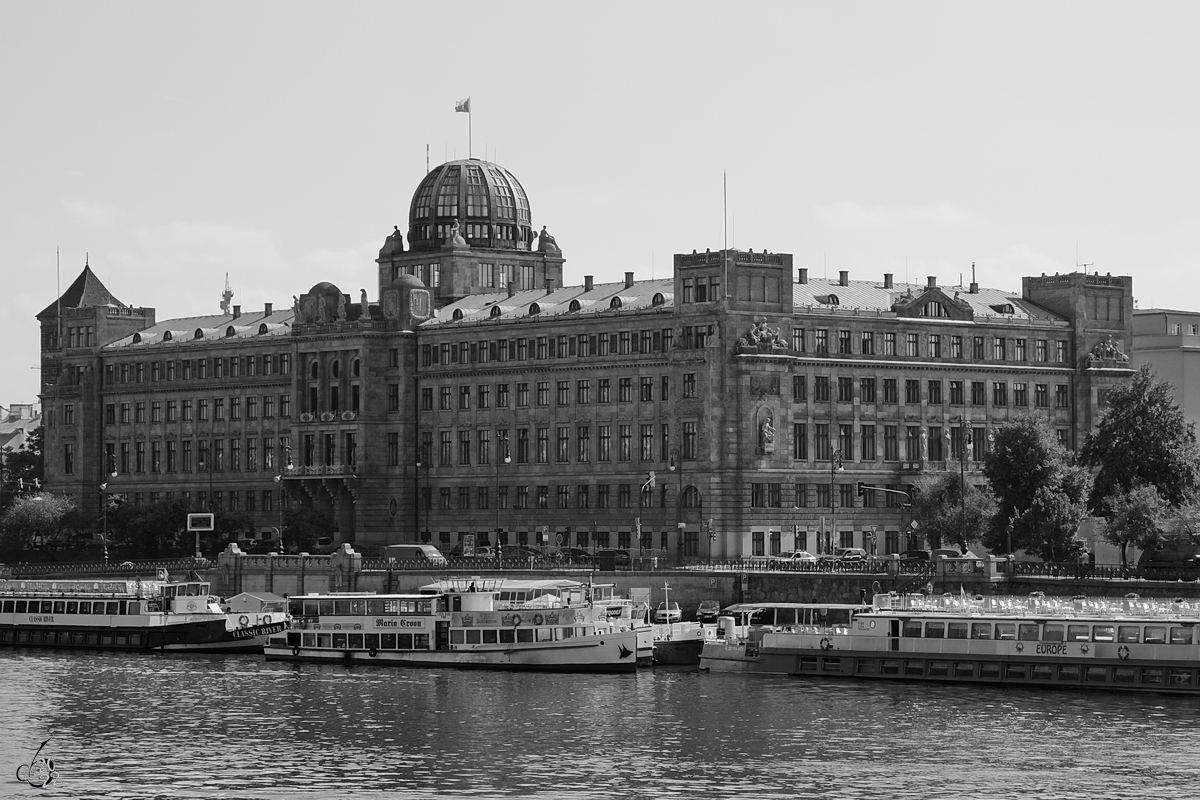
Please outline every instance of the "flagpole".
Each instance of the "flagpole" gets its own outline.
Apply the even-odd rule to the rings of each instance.
[[[472,112],[469,105],[468,108],[469,132],[469,148],[468,155],[470,159],[472,155]]]

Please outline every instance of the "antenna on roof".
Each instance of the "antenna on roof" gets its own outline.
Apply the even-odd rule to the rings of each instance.
[[[222,295],[222,299],[220,306],[223,314],[230,314],[230,307],[233,294],[229,284],[228,273],[226,273],[225,287]]]
[[[1076,267],[1083,267],[1086,275],[1086,267],[1094,265],[1094,262],[1082,263],[1079,262],[1079,251],[1078,240],[1076,246]]]
[[[728,300],[731,296],[729,288],[728,267],[729,260],[728,243],[728,214],[727,191],[727,172],[723,170],[723,240],[722,263],[722,290],[724,293],[724,299]]]
[[[430,147],[427,142],[426,149],[426,169],[427,175],[430,170]]]

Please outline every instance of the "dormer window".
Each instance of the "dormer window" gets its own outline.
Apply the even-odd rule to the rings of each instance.
[[[464,315],[461,309],[456,309],[452,315],[452,320],[457,321],[462,319]]]
[[[231,337],[235,335],[235,330],[234,326],[228,326],[225,333],[225,337]]]
[[[833,306],[840,305],[840,300],[836,294],[830,294],[826,295],[819,295],[814,298],[818,303]]]
[[[203,339],[204,337],[203,331],[201,328],[197,328],[194,332],[193,339]]]
[[[620,309],[622,306],[622,302],[620,297],[613,297],[610,303],[610,309]]]
[[[142,339],[140,332],[133,334],[132,343],[137,344],[141,343]]]
[[[652,306],[660,306],[665,304],[665,296],[660,292],[655,293],[652,299]]]
[[[540,305],[537,303],[533,303],[529,306],[528,315],[531,316],[538,315],[541,311]]]
[[[171,331],[166,331],[163,335],[163,341],[170,341],[173,339],[173,335]]]
[[[1000,304],[994,304],[990,306],[994,311],[1000,314],[1010,315],[1015,314],[1014,306],[1010,303],[1002,303]]]
[[[942,304],[938,301],[929,301],[923,306],[921,315],[925,317],[934,317],[943,318],[949,316]]]
[[[490,312],[490,317],[495,318],[501,316],[502,312],[501,308],[497,305],[498,306],[493,306]]]
[[[259,335],[267,334],[268,328],[266,323],[261,323],[258,330]]]
[[[569,305],[569,312],[576,312],[581,309],[581,305],[577,299],[573,299]]]

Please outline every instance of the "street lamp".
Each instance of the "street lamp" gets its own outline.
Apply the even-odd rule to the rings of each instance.
[[[838,449],[833,452],[831,459],[831,478],[830,491],[831,513],[831,527],[826,549],[829,552],[833,552],[834,547],[832,543],[834,534],[836,530],[837,509],[836,478],[836,473],[844,471],[842,450]]]
[[[968,426],[968,420],[964,417],[959,417],[960,438],[960,450],[959,454],[960,468],[961,529],[960,548],[965,553],[967,538],[965,488],[965,463],[968,449],[973,443],[973,438],[971,430]]]
[[[103,556],[105,563],[109,561],[109,556],[107,544],[107,481],[100,483],[99,488],[102,498],[102,532],[101,536],[102,540]],[[115,478],[117,475],[115,460],[115,454],[109,453],[107,457],[110,477]]]
[[[499,522],[500,516],[500,503],[499,480],[501,457],[500,452],[503,448],[503,461],[506,466],[511,463],[511,458],[508,452],[508,446],[507,438],[498,438],[496,450],[495,487],[495,530],[496,540],[495,544],[498,554],[500,545],[500,535],[501,531]]]
[[[282,537],[283,527],[284,488],[282,480],[283,476],[291,466],[290,451],[290,446],[287,445],[285,439],[280,439],[281,454],[283,457],[279,472],[274,479],[279,485],[279,495],[277,504],[279,547],[283,547]]]

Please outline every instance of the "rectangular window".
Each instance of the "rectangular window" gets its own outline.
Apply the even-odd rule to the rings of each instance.
[[[853,402],[853,379],[849,377],[838,377],[838,402]]]
[[[692,399],[696,397],[696,373],[685,373],[683,376],[683,398]]]
[[[814,426],[814,455],[817,460],[830,460],[831,453],[829,427],[828,423],[816,423]]]
[[[875,355],[874,334],[869,331],[863,331],[861,334],[860,341],[861,353],[864,355]]]
[[[865,461],[873,461],[877,460],[875,425],[871,424],[862,424],[860,428],[861,445],[860,460]]]
[[[529,384],[526,382],[520,382],[516,384],[516,403],[517,407],[529,407]]]
[[[1056,355],[1055,359],[1056,363],[1066,363],[1068,360],[1068,342],[1064,340],[1060,340],[1055,343],[1056,347]]]
[[[883,402],[886,404],[898,404],[898,380],[894,378],[883,378]]]
[[[618,389],[618,403],[628,403],[632,402],[632,379],[628,377],[619,378]]]
[[[793,460],[807,460],[808,447],[807,446],[807,423],[793,423]]]
[[[986,403],[986,384],[982,381],[973,381],[971,384],[971,405],[984,406]]]
[[[649,461],[653,460],[653,425],[647,424],[643,424],[639,426],[640,456],[640,461]]]
[[[611,402],[611,380],[607,378],[598,379],[598,396],[597,401],[601,404],[607,404]]]
[[[796,483],[794,486],[794,505],[798,508],[804,508],[808,506],[808,497],[807,484],[803,483]],[[804,549],[798,543],[797,544],[797,549]]]
[[[942,336],[939,334],[930,334],[928,341],[929,352],[928,354],[930,358],[942,358]]]
[[[910,379],[905,380],[905,403],[919,405],[921,401],[920,394],[920,380]]]
[[[682,458],[687,459],[693,459],[697,457],[697,423],[693,421],[685,421],[682,426]]]
[[[915,357],[919,356],[919,335],[916,333],[906,333],[905,338],[906,346],[905,351],[905,355],[909,357]]]
[[[1013,385],[1013,406],[1018,407],[1028,407],[1028,394],[1027,383],[1021,382],[1015,382]]]
[[[803,328],[793,328],[791,339],[791,347],[793,351],[800,352],[805,352],[806,350],[805,333]]]
[[[883,342],[883,355],[888,356],[893,356],[897,355],[897,340],[895,332],[885,332]]]
[[[830,382],[828,376],[815,376],[814,381],[814,401],[819,402],[828,402],[830,399]]]
[[[1067,385],[1056,385],[1055,390],[1055,408],[1069,408],[1069,389]]]
[[[919,426],[906,426],[905,455],[905,460],[915,462],[920,460],[921,456],[920,444],[921,438],[921,430]]]
[[[897,425],[884,425],[884,460],[891,461],[895,461],[899,460],[899,454],[897,430]]]
[[[1022,338],[1018,338],[1014,340],[1014,359],[1017,361],[1025,361],[1027,358],[1026,343],[1026,339]]]
[[[860,381],[860,403],[874,403],[876,399],[876,382],[874,378],[862,378]]]
[[[952,335],[950,338],[950,358],[960,359],[963,358],[963,337],[960,335]]]
[[[963,405],[965,400],[964,391],[964,381],[951,380],[949,384],[949,401],[951,405]]]
[[[981,361],[985,358],[984,349],[984,336],[972,336],[972,355],[973,359]]]
[[[996,380],[993,384],[992,406],[1007,406],[1007,384]]]
[[[829,352],[829,332],[825,329],[818,329],[814,331],[815,337],[815,353],[826,354]]]
[[[847,330],[838,330],[838,353],[847,355],[852,354],[852,349],[851,340],[852,342],[851,332]]]
[[[470,406],[471,386],[467,385],[463,385],[459,387],[459,397],[458,410],[469,410]]]
[[[793,402],[807,402],[807,385],[806,376],[802,375],[793,375],[792,382]]]
[[[928,403],[932,405],[940,405],[942,402],[942,380],[930,380],[927,385],[928,389]]]
[[[640,393],[639,397],[641,402],[653,402],[653,377],[642,377],[640,381]]]
[[[994,360],[1001,361],[1007,360],[1007,340],[1002,337],[996,337],[994,340],[993,356]]]
[[[1045,408],[1049,406],[1048,393],[1048,384],[1035,384],[1035,405],[1039,408]]]

